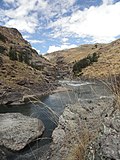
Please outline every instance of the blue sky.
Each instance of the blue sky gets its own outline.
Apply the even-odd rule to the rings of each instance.
[[[91,43],[107,43],[112,41],[120,37],[120,0],[0,0],[0,25],[17,28],[22,34],[24,38],[30,42],[33,48],[34,48],[41,54],[48,53],[59,50],[71,48],[78,46],[82,44]]]

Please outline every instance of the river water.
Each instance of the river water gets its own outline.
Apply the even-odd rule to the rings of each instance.
[[[52,133],[52,132],[57,125],[58,119],[64,110],[65,106],[68,104],[74,104],[74,103],[79,101],[83,101],[87,99],[100,98],[108,96],[112,96],[112,94],[106,86],[100,83],[96,82],[88,82],[68,81],[60,81],[61,85],[65,87],[71,89],[68,91],[55,93],[41,98],[39,102],[35,104],[28,104],[17,106],[0,106],[0,113],[7,113],[7,112],[11,113],[18,112],[28,116],[34,117],[38,118],[42,120],[44,124],[46,129],[45,129],[44,133],[40,139],[26,146],[22,151],[18,152],[13,152],[6,150],[7,159],[10,160],[18,160],[16,159],[22,160],[26,160],[28,158],[32,160],[36,159],[37,150],[41,156],[44,152],[46,149],[45,145],[47,148],[52,141],[51,137]],[[30,158],[27,156],[28,155],[30,155]]]

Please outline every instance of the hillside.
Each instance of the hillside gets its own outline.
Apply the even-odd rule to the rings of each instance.
[[[62,72],[64,72],[64,75],[66,75],[65,73],[66,71],[64,68],[64,66],[68,66],[69,73],[71,76],[71,78],[73,74],[72,70],[75,63],[85,58],[90,55],[90,56],[95,53],[99,55],[99,57],[97,61],[82,69],[82,73],[81,71],[78,75],[82,75],[84,77],[94,78],[93,77],[99,78],[103,78],[108,77],[112,75],[116,75],[120,74],[120,39],[117,40],[112,42],[108,44],[94,44],[82,45],[79,47],[61,51],[47,54],[46,57],[47,58],[54,63],[60,68],[61,68]],[[58,60],[60,61],[60,65],[58,64]]]
[[[4,27],[0,27],[0,103],[10,103],[15,102],[22,101],[23,97],[29,95],[40,94],[51,91],[54,87],[52,85],[55,79],[54,76],[55,75],[54,70],[54,66],[47,60],[43,57],[38,55],[39,54],[35,51],[37,50],[32,49],[31,45],[24,39],[23,38],[21,34],[17,29]]]
[[[69,64],[73,62],[78,61],[78,60],[83,58],[87,56],[87,55],[97,51],[104,46],[106,45],[104,44],[84,44],[86,45],[82,45],[78,47],[69,49],[68,50],[58,51],[51,53],[46,54],[45,57],[49,60],[50,60],[54,63],[56,63],[56,59],[60,57],[63,57],[65,62]]]
[[[100,56],[98,59],[98,62],[94,63],[90,66],[84,69],[83,70],[83,74],[84,76],[95,77],[100,77],[98,78],[107,77],[105,78],[110,77],[116,75],[120,75],[120,39],[117,40],[112,42],[105,47],[104,47],[100,49],[99,48]]]

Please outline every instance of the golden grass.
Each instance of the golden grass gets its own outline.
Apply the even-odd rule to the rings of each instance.
[[[98,134],[97,130],[95,131],[90,132],[88,128],[87,129],[85,125],[83,129],[81,133],[80,131],[80,134],[79,134],[75,132],[74,132],[72,136],[74,136],[77,140],[77,144],[73,145],[72,149],[70,153],[67,157],[66,160],[85,160],[86,152],[88,146],[91,142],[92,141],[98,136]]]

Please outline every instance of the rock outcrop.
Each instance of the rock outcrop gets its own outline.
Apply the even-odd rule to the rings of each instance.
[[[0,146],[3,146],[14,151],[18,151],[22,149],[28,144],[37,138],[37,137],[41,136],[44,130],[44,126],[42,122],[42,121],[39,120],[35,118],[30,118],[32,117],[25,116],[19,113],[7,113],[5,114],[0,114]]]
[[[105,160],[109,160],[113,159],[117,160],[120,159],[120,152],[119,154],[120,148],[120,128],[119,124],[120,120],[120,114],[119,110],[115,109],[116,102],[113,96],[108,98],[104,98],[93,100],[88,100],[80,101],[80,103],[72,105],[68,105],[62,115],[61,115],[59,119],[59,123],[58,127],[54,130],[52,135],[53,139],[53,145],[51,145],[51,153],[49,157],[50,160],[67,160],[84,159],[86,155],[86,160],[102,160],[102,158]],[[100,159],[101,154],[103,157]]]

